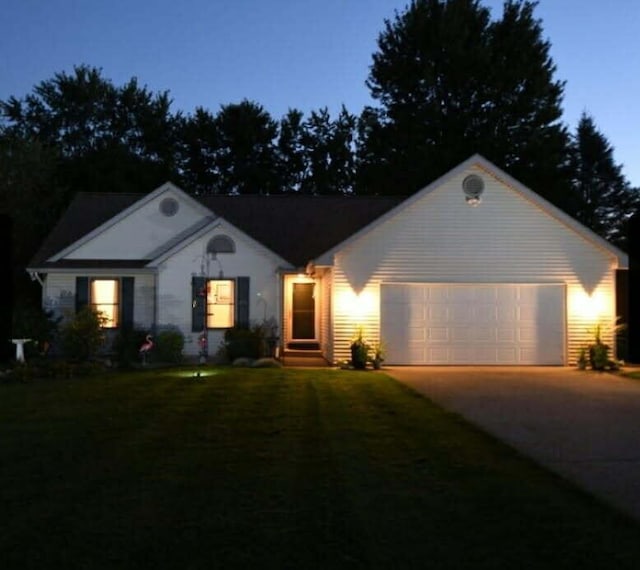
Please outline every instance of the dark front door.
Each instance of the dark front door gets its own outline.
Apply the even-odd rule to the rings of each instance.
[[[316,337],[315,324],[315,306],[314,283],[293,283],[292,308],[292,340],[314,340]]]

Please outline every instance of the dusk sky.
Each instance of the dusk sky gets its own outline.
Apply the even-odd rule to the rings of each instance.
[[[170,91],[174,109],[190,113],[199,105],[215,113],[221,105],[248,99],[261,104],[277,120],[291,107],[306,112],[326,106],[335,115],[343,103],[350,112],[357,114],[371,101],[365,83],[379,32],[383,29],[385,19],[406,8],[407,0],[132,0],[3,0],[0,48],[0,99],[29,94],[35,85],[61,71],[72,72],[74,65],[85,64],[101,68],[104,76],[118,86],[133,77],[153,91]],[[536,14],[543,22],[544,34],[552,44],[551,55],[557,66],[556,79],[565,80],[564,121],[573,132],[582,111],[590,113],[615,150],[614,157],[631,183],[640,188],[640,2],[635,0],[540,0]],[[496,18],[502,14],[502,0],[483,0]]]

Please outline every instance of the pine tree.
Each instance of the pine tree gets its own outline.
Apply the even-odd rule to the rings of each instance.
[[[624,248],[626,244],[627,224],[630,218],[640,205],[640,194],[637,189],[633,189],[622,173],[622,166],[616,163],[613,156],[614,150],[604,135],[598,130],[592,117],[584,112],[579,121],[572,143],[572,166],[574,190],[578,200],[576,216],[579,220],[604,238]]]

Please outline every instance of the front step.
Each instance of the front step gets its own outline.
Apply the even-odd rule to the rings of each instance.
[[[285,350],[281,356],[281,361],[284,366],[309,367],[325,367],[329,366],[328,361],[324,358],[319,350]]]

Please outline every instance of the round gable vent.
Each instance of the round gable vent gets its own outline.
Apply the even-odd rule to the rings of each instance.
[[[462,188],[464,192],[467,203],[474,206],[480,203],[480,199],[484,189],[484,181],[479,175],[471,174],[464,179],[462,183]]]
[[[171,197],[167,197],[162,200],[159,205],[159,209],[162,214],[168,217],[170,217],[174,215],[178,212],[179,204],[177,200]]]

